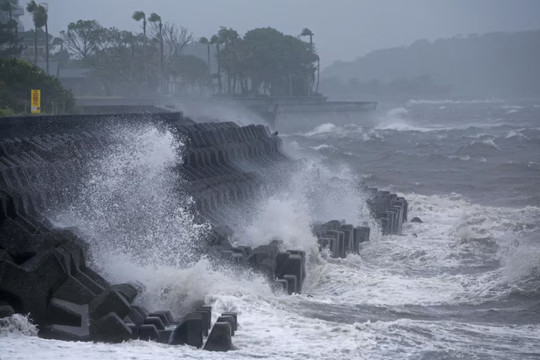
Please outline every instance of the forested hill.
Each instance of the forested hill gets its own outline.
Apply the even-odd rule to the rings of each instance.
[[[432,41],[419,40],[407,47],[392,48],[373,52],[352,62],[335,62],[324,70],[321,75],[321,90],[329,95],[350,94],[368,94],[376,97],[412,95],[452,96],[497,96],[532,97],[540,95],[540,30],[508,33],[491,33],[483,35],[472,35]]]

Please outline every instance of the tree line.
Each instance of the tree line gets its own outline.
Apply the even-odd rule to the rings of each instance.
[[[232,28],[221,27],[216,35],[213,35],[210,40],[202,37],[199,41],[209,47],[214,44],[216,48],[218,68],[218,92],[230,95],[308,96],[314,93],[315,72],[318,68],[318,59],[312,40],[313,33],[305,28],[300,36],[310,36],[310,43],[304,42],[298,37],[284,34],[273,28],[257,28],[249,31],[242,37]],[[225,73],[224,79],[226,83],[221,82],[221,72]]]
[[[197,39],[185,28],[169,22],[163,22],[161,16],[156,13],[147,14],[142,11],[134,11],[131,18],[141,24],[141,32],[134,32],[103,26],[96,20],[79,20],[69,23],[66,29],[60,32],[59,36],[50,40],[48,33],[48,8],[31,0],[25,8],[32,16],[34,24],[34,64],[38,63],[37,54],[38,42],[45,43],[46,72],[49,73],[49,59],[59,63],[64,68],[89,68],[95,95],[114,95],[131,96],[186,93],[194,95],[253,96],[309,96],[317,93],[319,60],[313,41],[313,33],[306,28],[297,36],[287,35],[273,28],[259,28],[248,31],[243,37],[232,28],[220,27],[215,35]],[[16,23],[11,23],[0,29],[0,41],[11,46],[0,47],[5,50],[0,56],[7,57],[18,54],[22,50],[16,34]],[[206,56],[187,55],[185,51],[188,45],[206,44]],[[1,9],[7,9],[15,4],[15,0],[0,0]],[[39,30],[45,28],[45,39],[38,39]],[[303,41],[303,37],[309,37],[309,41]],[[50,56],[49,46],[54,51]]]

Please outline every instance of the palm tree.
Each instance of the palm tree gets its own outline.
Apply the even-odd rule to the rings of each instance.
[[[8,24],[13,24],[15,36],[17,39],[19,36],[19,31],[16,20],[13,20],[13,16],[12,12],[13,10],[13,6],[17,4],[17,0],[2,0],[2,2],[0,5],[0,10],[5,11],[7,11],[9,15],[9,20]]]
[[[154,13],[153,12],[147,20],[153,23],[158,22],[159,28],[160,51],[160,69],[159,90],[160,94],[164,93],[163,92],[163,61],[164,57],[163,40],[162,27],[163,27],[161,18],[158,14]]]
[[[145,13],[142,11],[135,11],[132,16],[133,19],[138,22],[142,20],[143,22],[144,47],[144,64],[145,86],[146,91],[148,87],[147,66],[147,43],[146,30],[147,22]]]
[[[48,18],[47,9],[43,5],[39,5],[33,0],[27,4],[26,10],[33,15],[33,22],[35,27],[34,50],[34,65],[37,65],[37,33],[39,28],[45,26],[46,40],[45,42],[46,46],[46,70],[48,75],[49,71],[48,36]]]
[[[221,71],[219,61],[219,54],[220,50],[219,46],[220,44],[220,40],[218,36],[217,35],[213,35],[210,40],[210,44],[216,44],[216,56],[218,61],[217,62],[217,70],[218,82],[219,94],[223,93],[222,92],[221,73]]]
[[[314,35],[314,34],[310,29],[306,28],[305,27],[300,35],[301,36],[309,36],[310,40],[310,48],[313,52],[313,43],[312,38]]]
[[[13,22],[12,12],[14,5],[18,4],[17,3],[17,0],[2,0],[2,2],[0,5],[0,10],[3,11],[7,11],[9,15],[10,23]],[[18,30],[16,25],[15,28],[15,34],[17,37]]]
[[[314,51],[313,42],[313,38],[314,34],[310,29],[306,28],[304,28],[301,33],[300,36],[309,36],[310,51],[313,53]],[[318,93],[319,82],[320,72],[320,60],[318,56],[317,57],[317,83],[315,92]],[[309,95],[311,95],[312,87],[311,87],[307,90],[309,90]]]
[[[199,43],[205,45],[207,45],[207,54],[208,70],[209,76],[211,73],[210,54],[210,42],[207,37],[202,37],[199,39]]]

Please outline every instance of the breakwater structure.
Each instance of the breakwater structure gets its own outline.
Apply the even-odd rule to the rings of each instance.
[[[330,101],[324,96],[284,96],[280,97],[262,96],[215,96],[210,98],[189,97],[174,98],[170,97],[140,98],[90,98],[86,97],[77,99],[77,105],[84,113],[121,113],[126,111],[151,112],[161,108],[169,111],[180,110],[195,118],[213,118],[215,114],[221,114],[220,121],[226,120],[238,122],[240,120],[252,123],[256,117],[268,124],[272,129],[281,133],[291,133],[310,130],[318,126],[329,122],[339,126],[351,124],[360,124],[364,125],[372,123],[372,115],[377,106],[377,102],[369,101]]]
[[[247,214],[253,211],[254,199],[271,190],[281,179],[275,174],[286,171],[295,165],[283,152],[281,139],[262,125],[240,126],[231,122],[197,123],[179,113],[76,115],[2,118],[0,122],[0,318],[16,313],[28,314],[38,326],[40,336],[68,340],[119,342],[131,339],[152,340],[175,345],[186,344],[209,350],[224,351],[233,349],[232,338],[239,325],[238,315],[234,311],[212,316],[212,308],[202,303],[176,319],[168,309],[147,309],[137,304],[137,297],[141,290],[136,284],[112,284],[95,269],[90,259],[89,238],[76,229],[55,226],[48,215],[49,206],[60,201],[73,201],[73,193],[88,160],[114,139],[110,133],[118,124],[133,125],[149,123],[172,132],[185,144],[181,163],[175,167],[185,182],[184,190],[194,199],[191,208],[196,222],[208,224],[211,230],[207,238],[194,240],[205,242],[201,246],[212,258],[251,268],[266,275],[271,285],[278,291],[301,294],[306,272],[306,253],[300,250],[286,249],[276,240],[257,247],[233,245],[231,224],[233,212]],[[369,241],[370,228],[333,221],[312,226],[321,249],[328,247],[333,257],[344,257],[349,253],[359,252],[361,242]],[[378,219],[384,234],[399,234],[402,223],[407,220],[407,200],[388,192],[365,188],[372,216]]]

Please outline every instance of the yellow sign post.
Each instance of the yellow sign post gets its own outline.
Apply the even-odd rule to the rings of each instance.
[[[32,89],[31,92],[31,113],[40,113],[41,111],[41,97],[40,90],[38,89]]]

